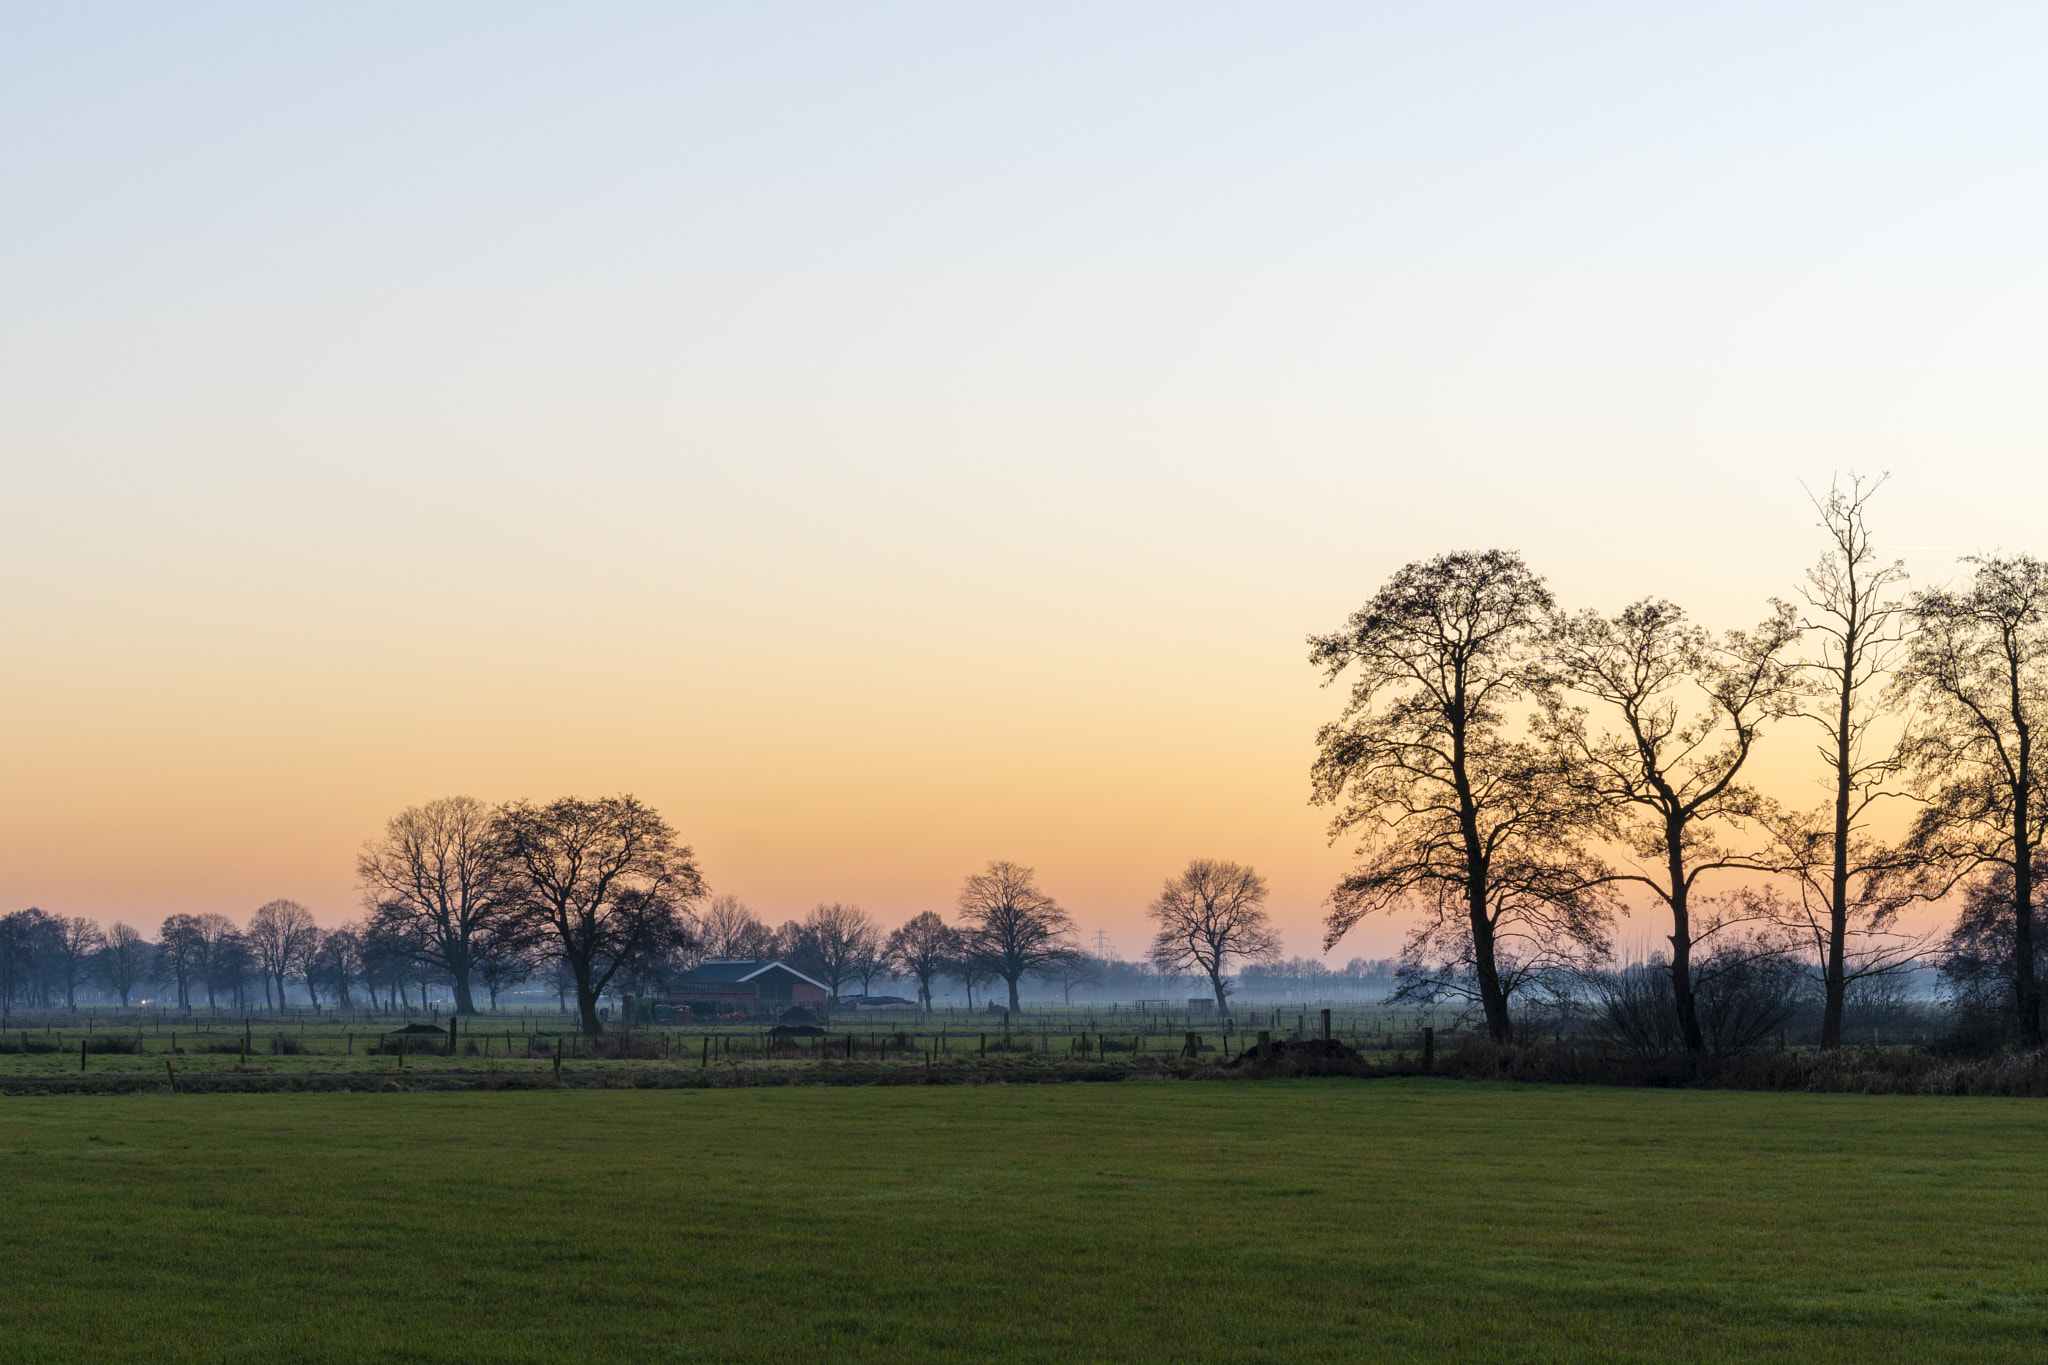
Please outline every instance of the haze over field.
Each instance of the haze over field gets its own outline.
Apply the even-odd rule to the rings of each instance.
[[[1347,862],[1306,800],[1315,726],[1336,711],[1305,654],[1400,565],[1450,548],[1517,547],[1569,607],[1668,595],[1712,627],[1750,626],[1824,549],[1803,491],[1845,468],[1893,471],[1872,523],[1926,585],[1982,547],[2043,552],[2048,186],[2028,175],[2048,128],[2040,14],[1853,6],[1652,14],[1627,7],[1032,7],[1006,16],[951,8],[354,7],[328,15],[229,5],[91,10],[43,4],[0,15],[0,709],[0,904],[110,920],[303,900],[330,926],[356,913],[353,852],[393,811],[434,797],[638,793],[696,846],[707,881],[777,921],[822,900],[859,902],[887,923],[950,905],[963,874],[1011,858],[1128,956],[1144,947],[1143,905],[1193,855],[1256,864],[1293,953],[1313,949],[1323,896]],[[1787,801],[1818,802],[1804,736],[1769,743],[1761,783]],[[1333,955],[1389,953],[1400,926],[1371,921]]]

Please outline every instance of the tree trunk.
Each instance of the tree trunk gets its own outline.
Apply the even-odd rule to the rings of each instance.
[[[581,1029],[587,1036],[596,1037],[604,1031],[597,1013],[598,993],[591,983],[590,964],[586,961],[572,961]]]
[[[1009,1008],[1010,1016],[1015,1019],[1021,1015],[1021,1008],[1019,996],[1019,977],[1007,977]]]
[[[1691,953],[1693,942],[1690,932],[1688,894],[1679,833],[1667,835],[1667,867],[1672,895],[1670,905],[1673,919],[1671,971],[1674,1003],[1685,1047],[1689,1053],[1700,1055],[1705,1049],[1698,1018],[1691,971]]]
[[[2015,1000],[2023,1045],[2039,1048],[2043,1040],[2040,1012],[2039,989],[2035,968],[2032,850],[2027,841],[2027,811],[2029,794],[2023,785],[2016,795],[2014,826],[2014,956]]]
[[[479,1013],[474,1004],[472,990],[467,969],[453,973],[455,1006],[454,1013],[459,1016],[472,1016]]]
[[[1228,1009],[1224,986],[1220,974],[1220,970],[1213,970],[1209,973],[1216,1002],[1219,1019],[1227,1017]]]
[[[1507,998],[1499,980],[1492,923],[1485,913],[1485,889],[1483,880],[1470,890],[1469,913],[1474,952],[1474,967],[1490,1039],[1504,1043],[1511,1040],[1511,1024]]]
[[[1835,776],[1836,782],[1829,906],[1829,929],[1824,970],[1824,1007],[1820,1042],[1824,1051],[1840,1048],[1846,988],[1845,953],[1848,907],[1850,810],[1852,793],[1852,721],[1857,651],[1853,624],[1850,637],[1844,648],[1836,730]]]

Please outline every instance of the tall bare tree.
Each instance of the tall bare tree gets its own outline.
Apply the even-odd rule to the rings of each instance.
[[[66,1010],[76,1010],[76,989],[92,980],[98,965],[96,959],[109,942],[94,921],[81,917],[57,917],[49,941],[55,982],[64,990]],[[122,992],[124,1007],[127,993]]]
[[[1917,592],[1909,605],[1914,632],[1908,654],[1894,681],[1897,698],[1918,708],[1901,753],[1905,772],[1923,804],[1904,845],[1922,869],[1918,891],[1935,897],[1987,869],[2008,878],[2013,1003],[2022,1042],[2034,1047],[2043,1042],[2035,911],[2044,834],[2048,834],[2048,771],[2044,771],[2042,732],[2048,721],[2048,565],[2028,555],[1969,558],[1976,571],[1967,587]]]
[[[322,934],[318,945],[306,964],[305,973],[310,989],[316,986],[327,989],[335,1006],[345,1010],[353,1007],[352,987],[363,979],[363,925],[357,921]]]
[[[201,944],[200,977],[206,988],[209,1009],[217,1008],[219,995],[224,991],[235,991],[239,1000],[240,983],[250,956],[247,945],[240,932],[226,916],[208,912],[193,917],[195,931]]]
[[[993,861],[983,873],[969,875],[957,900],[968,954],[984,963],[988,971],[1008,984],[1008,1009],[1013,1017],[1021,1013],[1019,983],[1024,976],[1078,952],[1070,918],[1054,899],[1036,887],[1032,869],[1005,861]]]
[[[933,980],[948,970],[948,965],[961,951],[960,934],[933,911],[924,911],[890,933],[884,949],[885,956],[899,974],[916,982],[920,1006],[927,1012],[931,1009]]]
[[[1350,673],[1351,689],[1338,721],[1320,727],[1312,776],[1314,803],[1335,807],[1329,837],[1358,836],[1358,865],[1332,893],[1324,947],[1333,947],[1359,920],[1376,913],[1407,910],[1417,914],[1406,954],[1425,990],[1475,994],[1493,1038],[1509,1038],[1511,995],[1535,974],[1602,947],[1608,905],[1579,837],[1584,815],[1544,752],[1506,733],[1517,712],[1543,701],[1554,690],[1540,648],[1554,599],[1517,553],[1492,550],[1449,554],[1405,566],[1334,634],[1310,637],[1311,661],[1324,670],[1326,687]]]
[[[154,948],[133,926],[116,922],[102,939],[93,929],[93,937],[98,941],[97,966],[101,979],[119,998],[124,1008],[128,1006],[132,992],[150,977]]]
[[[704,885],[691,851],[657,812],[631,795],[595,799],[563,798],[540,807],[522,800],[500,808],[496,818],[496,841],[507,857],[515,923],[543,935],[574,977],[581,1028],[591,1036],[603,1032],[596,1002],[620,967],[640,955],[681,947],[690,941],[685,911],[705,894]]]
[[[191,1008],[191,981],[202,970],[205,953],[204,935],[197,917],[189,914],[174,914],[165,918],[160,927],[158,943],[160,963],[174,984],[178,1007],[184,1009]]]
[[[1627,848],[1635,868],[1612,873],[1610,882],[1644,887],[1665,905],[1670,917],[1671,982],[1681,1035],[1688,1052],[1704,1053],[1692,961],[1697,946],[1740,918],[1706,903],[1697,888],[1707,874],[1732,869],[1769,872],[1778,864],[1729,842],[1738,832],[1760,828],[1775,814],[1767,800],[1739,780],[1765,724],[1795,713],[1800,699],[1794,667],[1785,657],[1799,634],[1792,607],[1782,602],[1755,632],[1730,632],[1720,640],[1687,623],[1681,610],[1668,602],[1644,599],[1610,618],[1591,610],[1557,620],[1551,644],[1567,687],[1601,706],[1611,724],[1594,729],[1585,708],[1551,699],[1544,731],[1582,796],[1604,815],[1608,834]]]
[[[1868,482],[1853,474],[1813,501],[1831,545],[1826,556],[1808,572],[1801,594],[1809,608],[1800,625],[1815,646],[1801,666],[1820,681],[1807,715],[1828,732],[1818,752],[1826,768],[1832,803],[1822,817],[1789,819],[1780,830],[1800,893],[1798,925],[1817,948],[1823,992],[1822,1048],[1839,1048],[1848,983],[1868,975],[1894,970],[1912,957],[1917,939],[1886,933],[1900,904],[1901,854],[1869,833],[1869,815],[1884,798],[1901,794],[1893,783],[1898,755],[1895,743],[1872,739],[1890,713],[1873,696],[1904,654],[1907,606],[1897,589],[1908,579],[1901,561],[1883,562],[1875,549],[1866,519],[1867,505],[1885,479]]]
[[[1277,956],[1282,943],[1265,908],[1268,886],[1251,868],[1227,861],[1194,858],[1183,872],[1167,881],[1147,912],[1159,927],[1149,957],[1161,970],[1206,976],[1221,1016],[1229,1014],[1227,970],[1232,962],[1263,961]]]
[[[407,920],[418,944],[452,980],[457,1015],[476,1014],[471,986],[475,940],[510,920],[506,865],[495,842],[492,811],[473,797],[455,796],[409,808],[390,818],[381,837],[365,843],[357,859],[357,875],[366,907],[377,914]]]
[[[317,944],[318,930],[311,913],[305,906],[288,899],[277,899],[263,905],[253,913],[245,931],[245,936],[265,977],[267,996],[270,983],[275,982],[278,1007],[284,1006],[287,980],[301,971],[307,956]]]
[[[788,924],[781,935],[781,948],[786,964],[824,984],[836,1002],[844,984],[857,977],[863,960],[877,950],[880,935],[872,919],[856,905],[833,903],[816,905],[801,921]]]

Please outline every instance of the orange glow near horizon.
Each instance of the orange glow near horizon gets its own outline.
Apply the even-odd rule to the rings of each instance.
[[[0,216],[0,903],[134,923],[295,897],[331,926],[357,915],[353,853],[397,809],[432,798],[639,794],[694,845],[709,883],[776,923],[822,900],[855,901],[887,923],[951,905],[962,878],[997,857],[1031,865],[1084,931],[1140,955],[1148,899],[1194,855],[1248,862],[1268,877],[1289,954],[1319,950],[1322,897],[1349,862],[1307,800],[1314,729],[1336,713],[1305,652],[1403,563],[1454,548],[1515,547],[1571,607],[1670,596],[1715,629],[1751,625],[1821,551],[1805,492],[1842,468],[1893,471],[1872,520],[1927,583],[1978,547],[2038,547],[2047,199],[2028,176],[2048,115],[2029,40],[1984,17],[1707,16],[1328,7],[1292,16],[1070,7],[790,15],[760,9],[489,12],[457,4],[428,11],[241,11],[231,25],[164,9],[105,19],[55,6],[0,15],[0,165],[18,211]],[[1806,741],[1780,733],[1757,767],[1766,790],[1806,804]],[[1359,927],[1329,958],[1390,955],[1398,923]]]

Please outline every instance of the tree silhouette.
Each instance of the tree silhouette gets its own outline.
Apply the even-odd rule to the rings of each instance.
[[[1261,961],[1277,956],[1282,943],[1264,907],[1268,886],[1251,868],[1224,861],[1194,858],[1180,875],[1169,879],[1147,911],[1159,928],[1149,956],[1162,972],[1197,974],[1207,977],[1220,1015],[1229,1014],[1226,970],[1232,961]]]
[[[1324,947],[1333,947],[1361,918],[1404,909],[1419,916],[1406,951],[1422,992],[1476,996],[1494,1039],[1509,1037],[1511,995],[1537,972],[1603,947],[1607,902],[1596,881],[1600,870],[1578,843],[1585,815],[1551,761],[1532,744],[1505,735],[1516,708],[1543,701],[1554,687],[1539,648],[1553,601],[1543,584],[1512,551],[1449,554],[1405,566],[1335,634],[1310,637],[1311,661],[1324,670],[1326,687],[1349,674],[1352,686],[1339,719],[1320,728],[1312,774],[1314,803],[1335,807],[1329,837],[1357,836],[1357,867],[1333,890]]]
[[[1766,723],[1794,712],[1799,699],[1796,678],[1784,655],[1799,634],[1790,606],[1782,602],[1755,632],[1731,632],[1719,641],[1686,622],[1682,610],[1665,601],[1644,600],[1609,618],[1591,610],[1558,620],[1550,643],[1566,687],[1598,704],[1613,724],[1606,728],[1589,727],[1586,710],[1552,697],[1546,707],[1544,731],[1578,794],[1604,818],[1606,833],[1626,847],[1637,865],[1606,880],[1645,887],[1669,910],[1673,999],[1684,1044],[1694,1054],[1704,1051],[1693,973],[1694,947],[1743,917],[1703,903],[1697,888],[1704,875],[1727,869],[1772,870],[1776,864],[1728,845],[1733,830],[1765,824],[1775,813],[1768,801],[1738,780]]]
[[[956,904],[965,925],[964,936],[967,955],[1008,984],[1008,1008],[1013,1016],[1021,1013],[1019,982],[1026,975],[1076,952],[1069,915],[1049,896],[1035,886],[1033,870],[1005,861],[994,861],[983,873],[968,876]]]
[[[596,1002],[619,968],[638,955],[681,947],[690,941],[683,911],[705,893],[692,853],[657,812],[630,795],[597,799],[563,798],[540,807],[524,801],[501,807],[495,821],[496,842],[506,860],[514,922],[537,937],[545,937],[573,976],[581,1026],[589,1036],[602,1032]]]
[[[2030,1047],[2042,1043],[2035,917],[2042,840],[2048,829],[2048,772],[2044,772],[2041,732],[2048,719],[2048,565],[2027,555],[1971,558],[1976,570],[1967,588],[1918,591],[1910,601],[1914,637],[1893,684],[1897,700],[1916,704],[1915,720],[1901,749],[1901,763],[1922,805],[1904,846],[1920,867],[1917,893],[1937,897],[1971,876],[1990,869],[2007,878],[2013,1003],[2022,1040]]]

